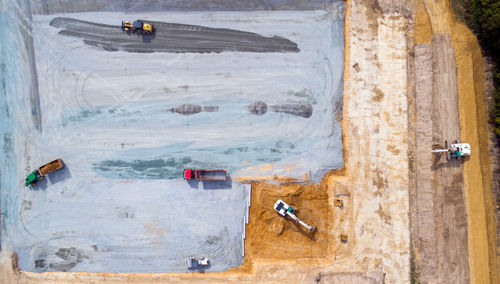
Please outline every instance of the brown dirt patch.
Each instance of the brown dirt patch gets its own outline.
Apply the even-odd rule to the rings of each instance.
[[[245,247],[246,258],[245,262],[250,261],[254,258],[284,258],[289,259],[327,257],[329,242],[328,234],[331,218],[328,214],[333,214],[329,208],[326,186],[292,184],[279,186],[262,183],[253,183],[252,188],[252,198],[250,210],[250,221],[247,227]],[[318,229],[314,234],[310,234],[299,225],[278,215],[273,208],[274,204],[279,198],[297,210],[296,215],[309,225],[316,225]]]
[[[432,41],[432,30],[430,22],[429,17],[422,2],[423,1],[418,1],[417,12],[415,16],[415,43],[419,44],[420,43],[429,43],[429,45]]]
[[[496,222],[494,214],[491,190],[492,186],[492,178],[488,150],[487,107],[484,95],[484,70],[483,59],[477,39],[465,25],[454,21],[450,23],[452,30],[452,42],[457,63],[458,85],[460,124],[462,129],[461,140],[466,141],[471,145],[472,152],[470,157],[464,164],[464,176],[469,228],[468,232],[469,238],[469,253],[471,269],[471,281],[474,280],[478,283],[499,283],[499,271],[496,249],[497,236],[496,231]]]

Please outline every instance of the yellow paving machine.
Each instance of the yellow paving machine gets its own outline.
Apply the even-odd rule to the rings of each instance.
[[[154,32],[154,28],[153,24],[143,22],[142,20],[137,20],[132,23],[129,21],[122,21],[122,30],[129,33],[141,32],[142,33],[151,34]]]

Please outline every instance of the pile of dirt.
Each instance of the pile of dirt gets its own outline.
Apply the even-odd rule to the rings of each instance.
[[[278,186],[265,183],[253,183],[252,188],[252,197],[250,211],[250,221],[247,227],[245,247],[246,262],[254,258],[277,258],[284,259],[317,258],[325,257],[328,251],[329,241],[328,233],[330,228],[332,210],[328,202],[327,186],[291,184]],[[290,220],[282,218],[273,208],[274,204],[279,198],[297,210],[296,215],[308,224],[317,226],[317,231],[311,234],[303,227]]]

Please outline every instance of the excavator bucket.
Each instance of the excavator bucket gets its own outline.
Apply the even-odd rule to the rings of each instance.
[[[127,32],[130,31],[134,29],[133,25],[128,21],[122,21],[122,30],[127,31]]]
[[[445,140],[445,149],[449,149],[450,145],[448,141],[449,140]],[[449,151],[446,153],[446,157],[447,161],[449,161],[451,157],[451,155]]]

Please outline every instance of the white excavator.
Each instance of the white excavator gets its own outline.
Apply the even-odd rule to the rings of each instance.
[[[309,233],[313,233],[316,229],[316,226],[310,226],[298,218],[295,214],[296,210],[283,201],[281,200],[277,200],[274,205],[274,209],[282,216],[286,218],[290,218],[306,228],[309,232]]]
[[[446,153],[447,155],[447,160],[450,160],[452,158],[460,159],[462,157],[466,156],[470,156],[471,151],[470,146],[468,143],[462,143],[457,139],[454,144],[449,144],[448,140],[445,141],[445,145],[444,149],[439,145],[433,145],[433,149],[430,151],[433,153]]]

